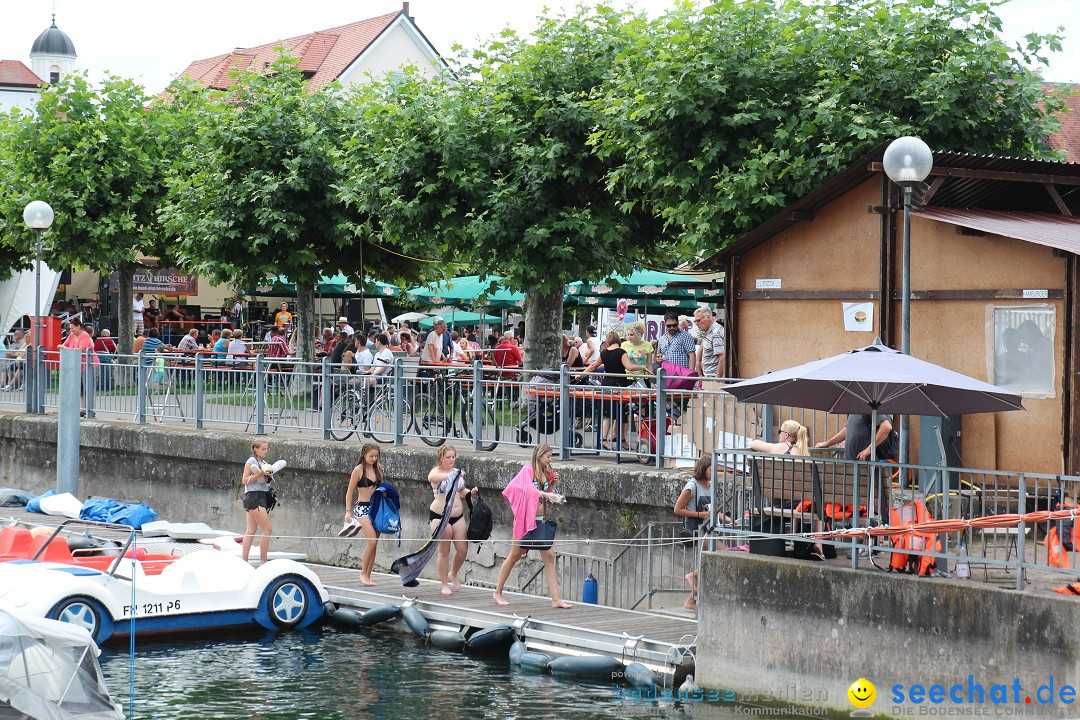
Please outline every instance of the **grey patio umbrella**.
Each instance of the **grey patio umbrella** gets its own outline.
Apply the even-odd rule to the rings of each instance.
[[[876,418],[879,413],[943,416],[1024,409],[1019,395],[881,345],[876,344],[765,375],[728,386],[724,389],[741,401],[783,405],[826,411],[830,413],[871,414],[871,435],[877,425]],[[872,460],[876,459],[876,444],[871,442]]]

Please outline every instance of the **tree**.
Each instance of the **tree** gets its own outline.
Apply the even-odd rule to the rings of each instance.
[[[106,274],[118,269],[119,351],[131,352],[133,332],[131,307],[132,283],[139,253],[161,257],[167,255],[157,211],[165,192],[164,177],[171,155],[167,113],[152,104],[140,86],[129,80],[108,76],[98,90],[91,87],[83,75],[71,75],[56,85],[43,89],[33,116],[12,116],[3,126],[0,144],[5,175],[0,185],[0,238],[4,245],[26,259],[33,256],[33,237],[23,225],[22,209],[30,200],[43,199],[51,204],[56,215],[42,259],[56,267],[87,267]]]
[[[614,272],[628,272],[641,259],[663,262],[674,248],[654,212],[627,207],[605,187],[609,167],[590,150],[590,137],[602,115],[590,98],[602,91],[620,55],[642,45],[649,26],[643,16],[603,8],[579,9],[576,15],[545,19],[528,40],[508,31],[487,46],[457,60],[457,77],[426,79],[417,72],[360,90],[364,95],[351,104],[361,116],[347,145],[347,177],[342,196],[362,213],[379,219],[361,230],[377,241],[397,242],[416,256],[443,257],[467,264],[473,273],[502,275],[506,285],[526,292],[527,368],[552,367],[561,363],[560,333],[564,284],[581,279],[602,279]]]
[[[989,0],[715,0],[701,9],[685,3],[654,23],[647,52],[627,53],[594,106],[602,115],[595,150],[614,167],[608,179],[613,191],[662,215],[667,225],[696,247],[720,244],[755,226],[880,143],[903,134],[919,135],[935,149],[1025,157],[1053,157],[1046,140],[1062,101],[1045,95],[1034,68],[1043,62],[1042,49],[1060,50],[1060,39],[1054,35],[1029,35],[1024,44],[1010,50],[996,35],[1002,28]]]
[[[314,358],[314,290],[320,275],[344,272],[359,280],[359,248],[351,228],[359,223],[338,196],[336,188],[344,180],[339,156],[344,134],[342,102],[334,87],[312,94],[294,58],[283,55],[268,67],[237,72],[226,91],[200,91],[180,85],[174,86],[170,96],[186,138],[175,173],[170,175],[168,200],[162,211],[163,224],[178,238],[177,252],[182,264],[224,282],[251,286],[271,275],[287,275],[296,285],[298,298],[297,341],[300,358],[310,361]],[[394,280],[399,263],[386,261],[390,254],[376,248],[365,253],[364,264],[385,279]]]

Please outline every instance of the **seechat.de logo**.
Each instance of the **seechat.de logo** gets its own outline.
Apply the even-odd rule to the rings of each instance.
[[[852,705],[857,709],[850,713],[850,717],[873,717],[873,712],[868,709],[874,702],[876,698],[876,689],[874,685],[864,678],[860,678],[851,685],[848,689],[848,698]]]

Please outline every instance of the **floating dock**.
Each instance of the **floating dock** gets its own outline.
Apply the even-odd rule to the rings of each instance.
[[[697,640],[697,623],[695,619],[574,602],[569,610],[552,608],[550,598],[509,592],[503,594],[512,604],[499,607],[492,598],[492,589],[466,586],[449,597],[442,595],[440,582],[421,579],[419,587],[405,588],[396,575],[373,573],[374,587],[362,586],[357,569],[308,564],[319,575],[333,602],[340,607],[364,610],[380,605],[414,606],[424,615],[433,630],[443,629],[458,632],[504,625],[513,626],[528,649],[555,656],[578,655],[603,655],[615,658],[626,664],[638,662],[651,669],[661,683],[670,686],[694,671],[694,653]],[[395,620],[390,626],[409,633],[404,621]]]

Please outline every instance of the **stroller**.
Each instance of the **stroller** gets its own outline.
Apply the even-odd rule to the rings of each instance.
[[[527,399],[527,414],[519,424],[517,430],[517,442],[523,448],[534,444],[534,432],[537,440],[546,435],[550,436],[559,432],[561,421],[559,409],[559,372],[536,373],[531,379],[525,392]],[[573,446],[577,448],[583,447],[584,439],[583,434],[575,430],[573,434]]]

